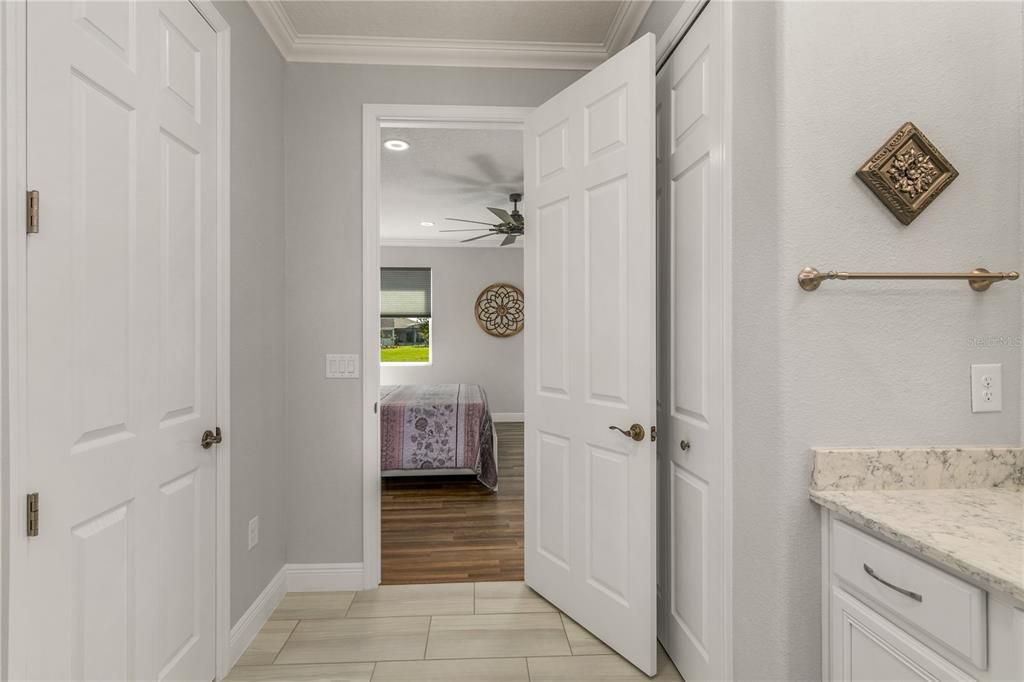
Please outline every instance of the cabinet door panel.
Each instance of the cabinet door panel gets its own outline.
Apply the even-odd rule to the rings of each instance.
[[[880,615],[838,587],[833,587],[831,600],[832,622],[832,679],[836,681],[889,682],[893,680],[960,681],[973,679],[972,677],[929,649]]]

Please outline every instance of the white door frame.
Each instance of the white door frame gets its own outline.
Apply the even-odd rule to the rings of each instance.
[[[363,342],[362,355],[363,418],[362,423],[363,465],[363,569],[364,588],[369,589],[378,587],[381,577],[381,544],[380,511],[381,493],[379,423],[376,407],[379,395],[380,379],[379,345],[380,257],[380,170],[381,128],[400,127],[479,128],[522,130],[525,118],[534,108],[527,107],[421,105],[397,104],[365,104],[363,108],[363,240],[362,274],[363,288]]]
[[[27,56],[26,11],[25,2],[0,2],[0,145],[0,217],[4,226],[0,232],[1,340],[0,432],[7,435],[0,443],[0,630],[0,679],[8,679],[9,616],[7,612],[12,564],[16,568],[25,561],[25,542],[20,540],[25,523],[23,491],[19,484],[25,468],[26,398],[26,309],[26,190],[26,142]],[[228,437],[218,447],[216,474],[216,599],[215,656],[217,680],[226,676],[230,668],[230,326],[230,35],[230,27],[211,0],[189,0],[217,35],[218,57],[218,205],[217,228],[218,257],[217,404],[218,424]],[[41,206],[45,217],[45,197]]]

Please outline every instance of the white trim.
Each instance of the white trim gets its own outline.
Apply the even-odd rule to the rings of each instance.
[[[357,591],[363,589],[365,583],[363,563],[332,563],[330,564],[287,564],[284,568],[286,579],[287,592],[319,592],[342,591]]]
[[[25,660],[21,658],[22,667],[16,668],[10,654],[19,633],[27,633],[28,628],[19,626],[18,617],[27,614],[26,609],[16,610],[13,606],[19,595],[9,589],[17,577],[16,567],[24,567],[27,544],[23,533],[16,532],[25,527],[24,505],[18,503],[22,496],[15,493],[11,481],[21,481],[23,458],[13,454],[24,452],[26,379],[24,362],[26,341],[25,309],[26,299],[26,214],[25,210],[26,170],[27,32],[25,2],[5,2],[0,5],[2,24],[2,70],[0,74],[0,120],[2,124],[0,131],[0,209],[2,216],[0,239],[0,317],[0,353],[0,375],[4,382],[0,392],[0,491],[0,523],[0,621],[0,679],[24,679],[26,675]]]
[[[588,70],[598,65],[630,41],[651,4],[651,0],[625,0],[621,4],[602,43],[405,38],[345,35],[299,34],[288,15],[283,0],[249,0],[250,6],[285,59],[290,62],[379,64],[402,65],[569,69]]]
[[[522,242],[518,241],[515,243],[506,247],[502,247],[499,240],[494,240],[486,242],[482,240],[467,243],[463,243],[459,241],[435,239],[392,239],[382,238],[380,241],[380,247],[399,247],[432,248],[440,247],[451,248],[507,248],[523,249]]]
[[[230,391],[231,344],[230,339],[231,317],[231,270],[230,266],[231,236],[231,137],[230,133],[231,111],[231,26],[215,7],[212,0],[189,0],[216,33],[217,39],[217,121],[218,153],[217,184],[218,202],[217,231],[218,257],[217,286],[217,424],[225,434],[225,440],[217,446],[216,486],[215,651],[215,672],[218,680],[226,677],[231,667],[231,573],[230,566],[231,544],[231,428]]]
[[[635,0],[622,3],[613,19],[604,42],[607,58],[613,55],[631,42],[643,19],[654,0]]]
[[[734,42],[733,3],[722,0],[723,60],[723,104],[722,190],[723,270],[720,281],[723,291],[723,428],[723,534],[723,649],[724,665],[722,669],[725,679],[734,679],[733,609],[734,505],[733,483],[734,475],[734,448],[733,343],[734,326],[733,321],[734,297],[733,259],[733,164],[734,105],[733,58]],[[695,20],[706,2],[702,2],[692,14]]]
[[[522,107],[374,104],[363,104],[363,229],[362,238],[363,326],[362,361],[363,413],[362,425],[363,473],[363,586],[370,589],[379,585],[381,568],[380,511],[381,486],[378,417],[375,407],[379,397],[380,377],[379,345],[380,191],[380,129],[399,122],[406,127],[435,127],[440,123],[465,123],[472,126],[488,124],[503,128],[522,129],[523,122],[532,108]]]
[[[286,594],[286,566],[282,566],[277,573],[230,630],[228,668],[233,667],[255,638]]]
[[[354,591],[362,589],[362,564],[356,563],[341,564],[284,564],[230,630],[229,642],[228,670],[234,666],[270,618],[287,593],[294,592]]]
[[[515,422],[524,422],[524,414],[520,412],[521,413],[492,413],[492,421],[496,423]]]
[[[657,41],[655,49],[655,62],[657,71],[665,63],[680,40],[696,19],[709,0],[684,0],[682,6]]]

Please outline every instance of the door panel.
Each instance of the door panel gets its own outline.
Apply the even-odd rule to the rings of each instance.
[[[215,451],[199,448],[201,432],[216,425],[217,151],[216,35],[188,2],[34,2],[28,5],[28,183],[41,194],[41,231],[29,238],[27,249],[27,485],[41,494],[40,536],[26,539],[26,563],[17,569],[18,590],[13,594],[11,668],[30,679],[210,679],[214,678]]]
[[[526,479],[526,582],[648,674],[655,671],[655,460],[649,435],[655,412],[654,313],[653,36],[644,36],[529,115],[525,136],[525,192],[529,207],[525,257],[527,295],[534,304],[526,330]],[[608,428],[613,425],[628,429],[635,422],[646,431],[639,443]]]
[[[660,542],[663,557],[659,599],[659,637],[684,678],[691,681],[723,679],[727,671],[724,636],[724,457],[724,302],[722,288],[716,285],[725,269],[723,207],[723,84],[724,4],[713,0],[703,11],[658,76],[658,101],[661,109],[657,168],[659,203],[659,348],[670,366],[659,385],[661,437],[659,441],[660,517],[663,521]]]

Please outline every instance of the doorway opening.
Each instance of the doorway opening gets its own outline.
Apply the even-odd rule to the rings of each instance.
[[[364,419],[364,569],[366,584],[460,583],[523,580],[523,381],[522,296],[523,278],[522,220],[516,223],[523,182],[522,131],[528,108],[368,105],[364,109],[364,387],[366,404],[375,406]]]

